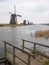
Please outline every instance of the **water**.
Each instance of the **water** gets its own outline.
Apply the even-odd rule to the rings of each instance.
[[[31,25],[29,26],[14,27],[0,27],[0,58],[3,57],[3,50],[4,52],[3,48],[4,48],[3,44],[3,40],[4,40],[11,43],[12,44],[14,44],[16,46],[21,47],[22,43],[22,40],[20,39],[24,39],[28,40],[39,43],[44,44],[49,46],[49,38],[48,40],[44,38],[35,38],[34,36],[34,32],[37,30],[49,30],[49,26],[41,25]],[[31,44],[27,43],[24,45],[26,45],[31,48],[32,48],[32,44],[30,43]],[[38,46],[38,49],[43,50],[43,48]],[[44,50],[48,51],[49,49],[44,48]],[[32,37],[31,35],[32,32]]]

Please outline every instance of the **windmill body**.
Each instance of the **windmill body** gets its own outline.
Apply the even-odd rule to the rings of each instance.
[[[17,14],[11,14],[10,24],[16,24],[16,19],[15,21],[16,15]]]

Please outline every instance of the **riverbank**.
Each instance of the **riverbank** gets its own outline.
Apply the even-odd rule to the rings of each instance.
[[[7,26],[24,26],[28,25],[28,24],[24,25],[25,24],[0,24],[0,27]],[[31,24],[29,24],[29,25],[33,25]]]
[[[24,26],[24,24],[0,24],[0,27],[7,26]]]

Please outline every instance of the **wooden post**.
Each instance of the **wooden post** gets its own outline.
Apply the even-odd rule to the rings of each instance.
[[[5,45],[5,59],[6,57],[6,43],[4,43]]]
[[[36,44],[34,44],[34,51],[33,49],[34,55],[34,59],[36,59],[36,52],[35,54],[36,48]]]
[[[32,56],[28,55],[28,65],[31,65],[31,57]]]
[[[36,44],[34,44],[34,52],[36,49]]]
[[[15,47],[13,45],[13,65],[15,64]]]
[[[23,41],[23,46],[22,47],[24,51],[24,39]]]

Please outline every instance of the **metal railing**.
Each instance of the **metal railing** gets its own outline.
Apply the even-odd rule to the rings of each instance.
[[[47,55],[43,53],[38,51],[37,49],[36,51],[36,45],[42,46],[48,48],[49,48],[49,46],[37,43],[26,40],[22,39],[23,43],[22,44],[22,49],[25,50],[23,49],[27,49],[33,52],[31,53],[34,53],[34,58],[36,58],[36,54],[37,54],[49,59],[49,55],[48,57]],[[25,47],[25,42],[28,42],[33,44],[34,45],[33,49],[32,49]]]
[[[40,44],[39,43],[35,43],[35,42],[28,41],[23,39],[21,40],[23,41],[22,49],[13,45],[13,44],[8,43],[8,42],[4,41],[4,45],[5,45],[5,58],[6,58],[6,52],[8,51],[6,49],[7,49],[7,45],[11,46],[13,48],[13,53],[9,51],[11,54],[13,54],[13,65],[15,64],[15,57],[22,61],[22,62],[25,63],[26,65],[31,65],[31,57],[33,57],[36,58],[36,56],[35,56],[36,54],[40,55],[49,59],[49,56],[46,55],[44,54],[39,52],[36,50],[36,45],[38,45],[49,48],[49,46],[46,45]],[[26,55],[28,55],[28,59],[27,62],[22,59],[15,54],[15,50],[17,49],[18,50],[26,54]],[[33,49],[29,49],[29,48],[25,47],[25,42],[29,42],[29,43],[32,43],[34,45]],[[33,52],[33,54],[32,53],[30,53],[24,50],[24,49],[27,49]],[[34,55],[33,55],[34,54]]]
[[[5,49],[7,49],[7,45],[14,47],[13,48],[13,53],[12,52],[8,51],[12,54],[13,54],[13,61],[13,65],[15,64],[15,57],[16,57],[27,65],[31,65],[31,56],[32,56],[34,55],[24,50],[13,45],[5,41],[4,40],[5,50],[5,57],[6,59],[6,54],[7,50]],[[16,49],[28,55],[28,61],[27,62],[22,59],[16,55],[15,54],[15,49]]]

